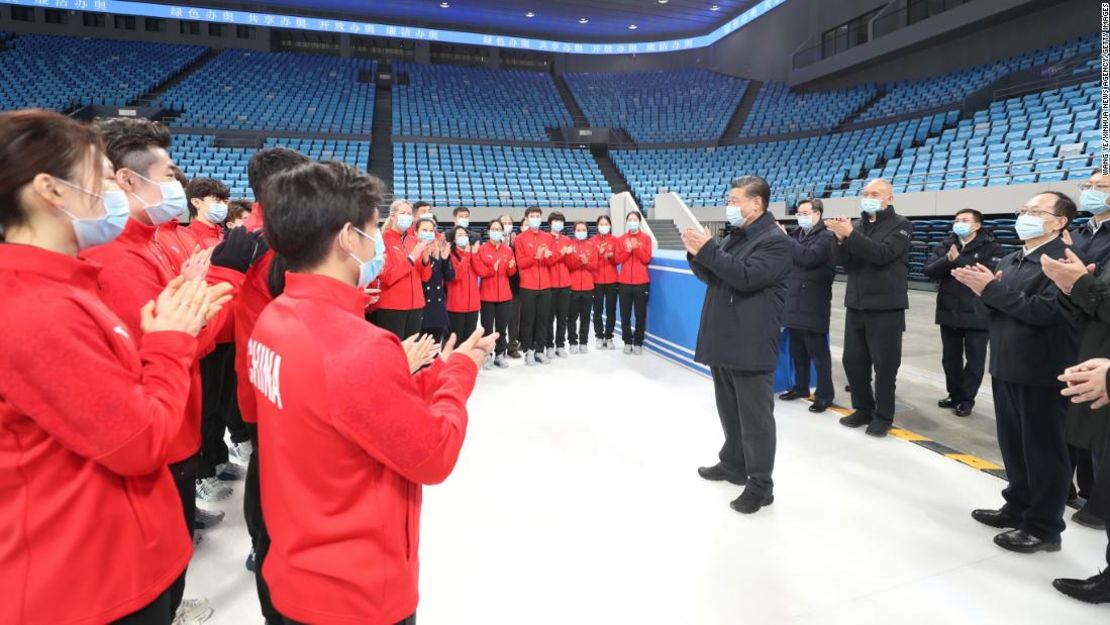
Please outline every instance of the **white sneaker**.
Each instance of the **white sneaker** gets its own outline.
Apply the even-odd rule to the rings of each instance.
[[[487,371],[493,369],[494,360],[494,356],[491,354],[487,359],[483,365],[482,369]]]
[[[549,360],[555,358],[555,352],[554,348],[547,348],[545,354],[546,358]]]
[[[222,481],[234,481],[243,479],[246,475],[247,471],[247,467],[241,464],[233,462],[224,463],[218,464],[216,468],[217,478]]]
[[[253,452],[253,446],[250,440],[239,443],[233,443],[229,449],[229,456],[240,464],[247,464]]]
[[[528,351],[525,355],[525,365],[530,367],[535,365],[536,363],[535,355],[533,351]],[[542,358],[542,354],[540,357]]]
[[[633,354],[638,356],[643,354],[643,350],[642,346],[638,345],[635,345],[633,348]]]
[[[571,344],[568,349],[570,354],[578,354],[579,352],[579,346],[575,344]]]
[[[630,344],[626,344],[624,347],[624,354],[633,354],[633,346]]]
[[[201,479],[196,481],[195,495],[197,499],[206,502],[216,502],[225,500],[232,495],[232,488],[223,484],[215,477]]]
[[[555,351],[555,355],[560,358],[567,358],[568,356],[567,351],[563,348],[557,348]]]
[[[537,352],[534,356],[534,362],[540,364],[551,364],[552,361],[542,353]]]
[[[187,599],[182,601],[178,608],[173,621],[174,625],[194,625],[206,622],[210,619],[214,612],[210,605],[208,599]]]
[[[588,348],[587,344],[584,343],[579,346],[579,352],[577,353],[583,354],[587,354],[588,352]]]

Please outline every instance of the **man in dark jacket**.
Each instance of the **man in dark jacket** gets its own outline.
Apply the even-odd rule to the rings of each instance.
[[[795,386],[778,397],[783,400],[809,397],[811,361],[817,376],[815,400],[808,410],[815,413],[823,412],[832,404],[835,394],[832,377],[828,335],[831,310],[832,283],[835,275],[831,249],[835,237],[826,227],[822,219],[823,205],[820,199],[805,199],[797,205],[798,228],[791,233],[793,266],[788,281],[787,299],[783,325],[789,332],[790,351],[794,367]]]
[[[702,310],[695,360],[711,367],[719,416],[726,437],[716,466],[699,468],[699,475],[708,480],[723,480],[745,485],[745,489],[730,507],[748,515],[773,502],[773,472],[776,442],[773,386],[787,278],[791,268],[791,243],[768,212],[771,188],[763,178],[748,176],[732,181],[726,216],[735,229],[721,244],[714,241],[708,231],[685,230],[683,241],[693,273],[708,286]]]
[[[1009,530],[994,536],[996,545],[1018,553],[1059,550],[1065,525],[1063,517],[1072,471],[1065,439],[1066,400],[1061,395],[1060,373],[1077,360],[1075,331],[1061,310],[1058,287],[1042,271],[1042,257],[1064,258],[1067,247],[1060,236],[1076,212],[1075,204],[1064,194],[1049,191],[1035,196],[1020,210],[1015,229],[1025,247],[1002,258],[996,274],[982,265],[953,269],[953,276],[980,296],[990,313],[991,352],[990,365],[998,441],[1009,484],[1002,492],[1006,504],[999,510],[976,509],[971,515],[979,522],[992,527]]]
[[[844,268],[848,278],[845,298],[846,314],[843,365],[850,386],[854,413],[839,420],[842,425],[855,428],[866,425],[868,435],[885,437],[893,424],[896,380],[901,359],[902,335],[905,329],[905,311],[908,307],[908,258],[912,232],[911,222],[895,212],[893,205],[893,188],[887,180],[874,179],[865,186],[861,199],[862,217],[852,223],[846,218],[827,219],[826,224],[837,238],[833,256]],[[874,393],[872,389],[872,368],[875,376]]]
[[[982,214],[977,210],[966,208],[957,212],[954,219],[953,235],[937,246],[923,270],[926,275],[939,282],[935,322],[939,325],[943,348],[942,365],[945,373],[948,396],[937,403],[939,407],[953,410],[957,417],[965,417],[971,414],[983,377],[989,337],[987,311],[980,298],[950,275],[952,269],[980,264],[993,271],[1004,254],[1004,250],[991,233],[982,229]]]

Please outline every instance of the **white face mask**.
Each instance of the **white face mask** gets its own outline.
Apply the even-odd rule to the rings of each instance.
[[[136,172],[136,176],[149,183],[158,185],[161,193],[161,201],[155,204],[149,204],[135,193],[131,194],[143,203],[144,207],[154,226],[160,226],[180,216],[186,210],[187,202],[185,191],[180,182],[176,181],[156,182]]]

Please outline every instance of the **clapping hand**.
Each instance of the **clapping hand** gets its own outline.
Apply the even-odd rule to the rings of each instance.
[[[380,299],[381,289],[368,287],[364,289],[364,293],[369,296],[370,296],[369,305],[376,304]]]
[[[824,220],[826,225],[834,234],[838,240],[843,240],[850,236],[853,228],[850,218],[845,217],[831,217]]]
[[[971,289],[977,295],[981,295],[988,284],[1002,278],[1002,272],[993,273],[985,266],[977,263],[976,265],[972,266],[956,268],[951,271],[951,275],[958,281]]]
[[[1060,392],[1063,396],[1070,397],[1072,403],[1084,403],[1093,402],[1090,407],[1092,411],[1110,404],[1106,383],[1106,376],[1110,366],[1110,359],[1104,358],[1094,358],[1069,368],[1057,378],[1068,385]]]
[[[214,248],[204,250],[197,246],[195,246],[190,256],[182,265],[180,275],[187,281],[191,281],[204,278],[206,277],[211,265],[211,256]]]
[[[149,301],[141,310],[141,328],[144,334],[168,331],[183,332],[195,337],[203,327],[206,321],[206,312],[210,306],[208,286],[201,279],[187,281],[181,276],[173,279],[159,295],[156,301]]]
[[[696,256],[704,246],[708,242],[712,239],[708,229],[704,229],[700,232],[691,228],[684,230],[681,236],[683,244],[689,254]]]
[[[1076,282],[1085,275],[1095,273],[1095,264],[1084,265],[1077,255],[1069,248],[1065,250],[1065,258],[1061,260],[1055,260],[1046,255],[1042,255],[1041,260],[1042,269],[1046,276],[1056,284],[1060,291],[1066,294],[1070,294]]]
[[[445,363],[456,352],[467,356],[478,366],[483,365],[495,347],[499,334],[495,332],[483,337],[483,330],[479,327],[465,342],[455,347],[456,337],[453,333],[448,340],[441,356]]]
[[[960,252],[956,245],[952,244],[947,252],[946,257],[949,262],[955,262],[959,256]]]
[[[438,344],[431,335],[413,335],[402,341],[402,346],[405,352],[410,370],[410,374],[413,374],[434,361],[439,348]]]

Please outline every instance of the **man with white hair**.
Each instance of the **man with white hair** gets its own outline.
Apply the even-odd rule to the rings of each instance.
[[[429,255],[431,248],[409,232],[413,222],[413,206],[407,199],[395,199],[390,206],[390,215],[383,230],[383,239],[386,247],[384,266],[380,279],[380,299],[370,315],[370,321],[376,325],[395,334],[401,341],[420,332],[425,304],[423,282],[430,278],[431,270]]]
[[[912,230],[910,221],[895,212],[893,204],[893,185],[884,179],[873,179],[865,186],[861,199],[862,217],[853,222],[846,217],[828,218],[825,223],[835,236],[834,256],[848,274],[845,301],[846,313],[843,364],[850,387],[854,412],[840,420],[841,425],[854,428],[867,425],[867,434],[884,438],[893,424],[896,378],[901,359],[902,335],[905,329],[905,311],[908,307],[908,261]],[[872,391],[872,368],[876,377]]]

